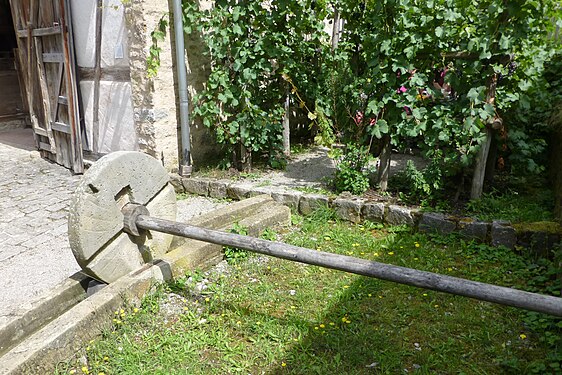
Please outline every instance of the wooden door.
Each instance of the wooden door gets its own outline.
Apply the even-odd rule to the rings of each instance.
[[[75,173],[83,173],[83,164],[78,102],[71,28],[70,13],[67,0],[10,0],[11,8],[18,41],[20,64],[24,78],[31,121],[37,144],[42,156],[70,169]]]

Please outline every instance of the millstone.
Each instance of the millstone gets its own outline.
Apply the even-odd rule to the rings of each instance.
[[[173,237],[172,235],[151,231],[143,232],[140,237],[131,236],[123,231],[124,226],[122,208],[129,203],[145,205],[151,215],[170,220],[176,220],[176,201],[175,192],[169,181],[168,173],[157,160],[143,153],[123,151],[109,154],[101,158],[85,172],[71,200],[69,213],[68,232],[71,248],[78,263],[86,273],[97,279],[109,283],[130,272],[137,269],[146,262],[167,252]]]

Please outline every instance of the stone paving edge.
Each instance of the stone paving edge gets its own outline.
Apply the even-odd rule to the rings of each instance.
[[[315,209],[323,205],[334,209],[339,217],[344,220],[357,223],[367,220],[395,225],[405,225],[413,227],[422,232],[444,234],[457,233],[465,239],[488,243],[493,246],[504,246],[512,249],[517,245],[522,243],[518,239],[519,234],[509,222],[498,221],[486,222],[467,217],[458,217],[432,212],[422,212],[416,208],[378,202],[370,202],[362,198],[350,195],[341,195],[335,198],[320,194],[310,194],[295,190],[265,186],[255,187],[250,183],[225,180],[217,180],[209,178],[187,177],[172,175],[172,183],[178,193],[187,193],[197,195],[211,196],[214,198],[239,200],[260,194],[270,194],[275,201],[288,206],[295,212],[305,215],[309,214]]]

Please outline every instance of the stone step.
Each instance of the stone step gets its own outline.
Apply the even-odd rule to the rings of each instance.
[[[276,228],[290,224],[290,209],[284,205],[274,202],[270,196],[264,195],[244,200],[227,207],[216,210],[190,221],[190,224],[223,231],[229,231],[235,223],[247,230],[250,236],[257,236],[267,228]],[[173,275],[180,276],[191,270],[198,268],[204,269],[216,264],[224,258],[222,246],[184,238],[173,242],[176,246],[161,258],[167,263],[173,265],[169,272]],[[227,215],[221,211],[228,211]],[[222,222],[216,219],[220,217]]]

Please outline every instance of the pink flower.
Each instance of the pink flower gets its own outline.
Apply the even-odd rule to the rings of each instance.
[[[361,111],[357,111],[355,116],[354,121],[358,127],[360,125],[362,121],[364,116],[362,112]]]

